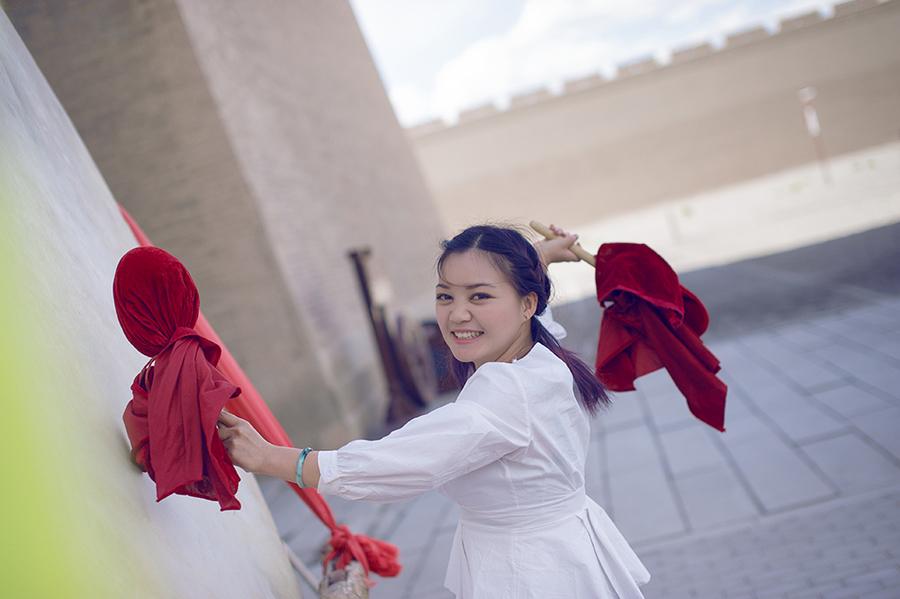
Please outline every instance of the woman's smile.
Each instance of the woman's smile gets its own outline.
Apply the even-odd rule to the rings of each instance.
[[[467,344],[475,342],[480,337],[484,334],[483,331],[467,330],[459,329],[461,330],[455,330],[451,332],[457,344]]]

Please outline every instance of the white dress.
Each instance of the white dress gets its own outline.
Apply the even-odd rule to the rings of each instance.
[[[318,453],[320,473],[319,492],[351,499],[390,501],[408,498],[435,488],[461,506],[444,585],[462,599],[566,599],[643,598],[639,586],[649,581],[649,573],[601,506],[585,495],[584,467],[589,443],[589,417],[576,398],[570,371],[549,349],[539,343],[524,357],[512,363],[487,362],[469,379],[456,400],[412,420],[379,441],[355,440],[337,450]]]

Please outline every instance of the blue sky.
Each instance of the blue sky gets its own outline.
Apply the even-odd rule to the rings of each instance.
[[[401,124],[411,126],[437,117],[452,123],[460,110],[488,102],[504,107],[512,95],[544,87],[559,91],[563,81],[596,73],[613,76],[616,65],[652,55],[664,63],[673,49],[707,41],[719,46],[726,34],[759,25],[776,31],[778,19],[815,9],[830,15],[832,2],[822,0],[350,0]]]

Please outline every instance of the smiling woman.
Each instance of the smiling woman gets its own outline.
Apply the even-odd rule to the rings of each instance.
[[[235,463],[244,468],[317,487],[319,492],[356,500],[394,501],[436,489],[460,505],[460,516],[444,584],[460,598],[542,598],[551,596],[636,599],[643,597],[638,587],[648,581],[650,575],[601,506],[585,495],[585,463],[589,442],[590,416],[609,400],[603,387],[577,355],[563,348],[537,317],[546,311],[551,287],[545,268],[550,263],[577,259],[569,249],[576,239],[572,234],[534,247],[515,229],[490,226],[471,227],[445,243],[437,267],[436,312],[441,332],[453,355],[457,374],[466,382],[456,401],[413,419],[381,440],[355,440],[334,451],[311,451],[269,446],[245,421],[224,414],[220,433]]]
[[[598,404],[609,402],[602,387],[591,371],[576,354],[563,348],[549,331],[540,317],[548,308],[551,284],[545,268],[552,262],[579,260],[569,248],[577,238],[557,229],[553,232],[564,235],[561,239],[544,241],[534,248],[515,229],[492,226],[472,226],[445,243],[437,267],[439,278],[436,314],[444,337],[454,356],[454,370],[460,382],[464,382],[485,361],[509,362],[526,353],[535,342],[545,345],[570,369],[583,404],[590,414],[595,414]],[[490,328],[468,330],[466,319],[474,320],[475,324],[488,323]],[[461,291],[456,299],[445,291],[454,287]],[[462,346],[484,340],[469,351]],[[451,281],[460,278],[455,286]]]
[[[532,345],[529,322],[536,309],[536,296],[533,292],[521,298],[506,276],[497,268],[487,253],[475,250],[450,255],[442,262],[436,297],[436,316],[445,340],[457,360],[473,364],[476,369],[486,362],[509,362],[526,354]]]

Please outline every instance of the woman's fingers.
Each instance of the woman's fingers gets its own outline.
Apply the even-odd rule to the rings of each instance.
[[[552,224],[550,226],[551,231],[553,231],[556,235],[560,236],[565,237],[569,236],[569,233],[560,227]]]
[[[223,409],[220,413],[218,417],[218,422],[225,424],[227,426],[234,426],[238,424],[244,420],[230,413]]]
[[[223,410],[218,417],[217,432],[233,463],[249,472],[257,472],[264,465],[266,452],[269,445],[249,422]]]

